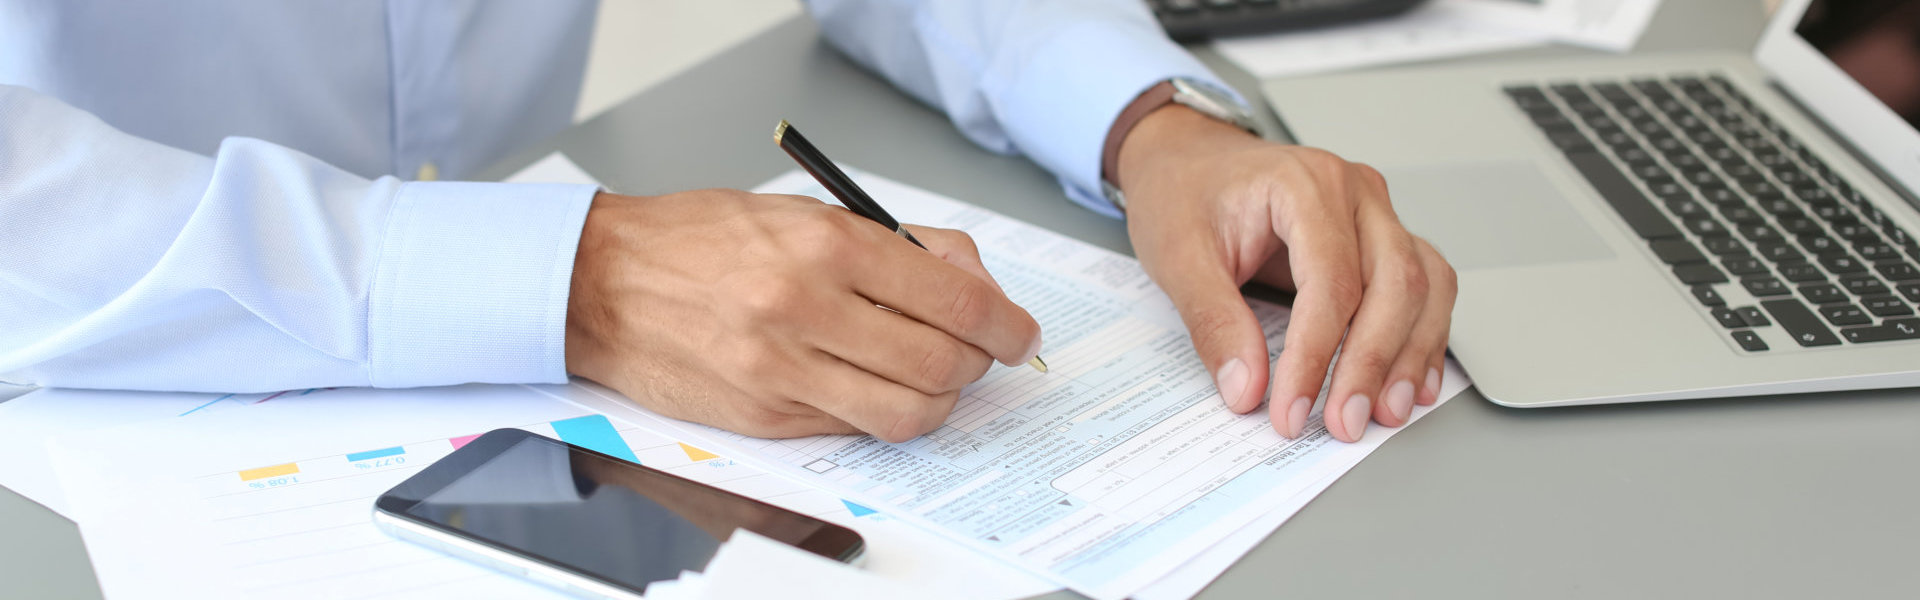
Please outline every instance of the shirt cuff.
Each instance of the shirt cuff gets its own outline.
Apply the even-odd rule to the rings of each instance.
[[[368,304],[368,377],[375,387],[411,387],[470,383],[561,383],[567,380],[564,349],[566,313],[574,260],[583,223],[597,188],[590,185],[412,182],[401,185],[393,204]]]
[[[1063,27],[1032,53],[1016,73],[1000,82],[998,93],[988,94],[1001,100],[999,115],[1018,147],[1034,161],[1057,175],[1071,200],[1099,213],[1114,217],[1122,216],[1105,198],[1101,190],[1101,156],[1106,135],[1120,112],[1142,92],[1162,81],[1181,76],[1230,93],[1232,89],[1186,51],[1168,39],[1151,18],[1141,19],[1090,20]]]

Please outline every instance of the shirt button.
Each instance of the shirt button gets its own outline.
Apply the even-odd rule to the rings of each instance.
[[[436,181],[438,178],[438,167],[432,162],[426,162],[419,167],[415,179],[418,181]]]

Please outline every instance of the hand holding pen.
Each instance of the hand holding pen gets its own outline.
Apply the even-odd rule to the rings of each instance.
[[[915,237],[830,160],[784,119],[777,125],[774,137],[775,143],[783,149],[852,212],[877,223],[924,250],[929,248]],[[1026,364],[1042,373],[1048,372],[1048,366],[1036,351]]]
[[[904,243],[901,236],[845,209],[804,196],[708,189],[638,197],[601,192],[594,197],[581,231],[567,295],[564,356],[568,373],[594,380],[661,414],[759,437],[794,437],[821,434],[867,433],[890,442],[902,442],[934,430],[948,419],[963,387],[981,378],[996,361],[1015,367],[1037,356],[1042,332],[1034,318],[1007,298],[984,268],[970,238],[964,232],[934,228],[908,228],[931,252]]]

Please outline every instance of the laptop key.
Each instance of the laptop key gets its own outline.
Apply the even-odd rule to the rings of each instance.
[[[1766,327],[1772,325],[1763,312],[1756,307],[1748,306],[1734,309],[1746,325],[1750,327]]]
[[[1913,309],[1896,297],[1889,295],[1862,298],[1861,303],[1866,310],[1876,316],[1883,317],[1905,316],[1914,314]]]
[[[1819,312],[1832,324],[1838,326],[1845,326],[1870,324],[1873,320],[1862,310],[1853,304],[1839,304],[1819,307]]]
[[[1703,306],[1712,307],[1725,306],[1725,299],[1710,285],[1695,285],[1690,288],[1690,292]]]
[[[1818,267],[1808,262],[1792,262],[1778,264],[1781,276],[1792,282],[1798,283],[1821,282],[1826,281],[1826,274]]]
[[[1761,305],[1789,334],[1799,346],[1808,347],[1835,345],[1840,344],[1841,340],[1811,311],[1798,300],[1789,298],[1763,301]]]
[[[1757,259],[1748,257],[1722,259],[1722,267],[1728,272],[1740,276],[1745,276],[1769,273],[1769,269],[1766,265]]]
[[[1713,265],[1703,262],[1693,262],[1674,265],[1673,270],[1676,277],[1685,284],[1693,285],[1723,283],[1729,281],[1726,275]]]
[[[1892,246],[1884,243],[1857,244],[1854,248],[1864,262],[1875,262],[1899,258]]]
[[[1666,264],[1675,265],[1686,263],[1706,261],[1706,256],[1691,242],[1683,238],[1670,238],[1650,241],[1650,245],[1655,254]]]
[[[1887,287],[1878,280],[1870,275],[1856,274],[1841,277],[1841,286],[1856,296],[1867,296],[1880,295],[1889,293]]]
[[[1744,227],[1758,225],[1765,228],[1765,218],[1749,207],[1743,206],[1732,206],[1730,207],[1723,207],[1720,213],[1723,218],[1737,225]]]
[[[1719,324],[1725,328],[1731,329],[1745,327],[1745,322],[1738,313],[1732,309],[1724,307],[1713,307],[1709,311]]]
[[[1857,221],[1848,220],[1832,222],[1835,235],[1847,240],[1877,240],[1878,236],[1874,234],[1871,228]]]
[[[1783,242],[1771,242],[1756,245],[1757,252],[1762,257],[1774,263],[1790,261],[1805,261],[1805,255],[1791,245]]]
[[[1837,274],[1845,274],[1860,273],[1866,271],[1866,267],[1857,260],[1846,254],[1826,254],[1819,257],[1820,264],[1828,271]]]
[[[1769,198],[1761,201],[1759,205],[1765,211],[1776,216],[1786,214],[1800,212],[1797,206],[1790,201],[1783,198]]]
[[[1810,252],[1820,256],[1846,256],[1846,250],[1837,242],[1830,237],[1820,233],[1813,233],[1805,235],[1798,236],[1800,246]]]
[[[1684,221],[1686,228],[1695,234],[1703,237],[1710,236],[1725,235],[1728,231],[1718,220],[1710,217],[1698,217]]]
[[[1732,333],[1733,338],[1742,349],[1752,352],[1759,352],[1768,350],[1769,348],[1765,342],[1754,332],[1750,330],[1737,330]]]
[[[1820,233],[1822,229],[1818,222],[1804,216],[1796,216],[1779,218],[1779,223],[1782,229],[1788,233],[1797,236],[1802,236],[1815,233]]]
[[[1912,263],[1901,261],[1879,263],[1876,268],[1882,276],[1892,281],[1899,281],[1920,280],[1920,269],[1916,269]]]
[[[1702,243],[1707,251],[1715,255],[1726,256],[1745,253],[1746,246],[1741,242],[1730,237],[1722,236],[1702,238]]]
[[[1680,230],[1663,214],[1604,156],[1590,152],[1566,153],[1568,159],[1639,236],[1645,239],[1660,239],[1680,236]]]
[[[1830,283],[1801,286],[1798,290],[1806,300],[1815,304],[1826,304],[1849,301],[1850,297],[1837,286]]]
[[[1778,230],[1764,223],[1741,225],[1737,228],[1742,236],[1751,242],[1758,243],[1781,240],[1782,236]]]
[[[1877,326],[1851,328],[1842,330],[1848,341],[1858,343],[1920,339],[1920,319],[1910,318],[1888,320]]]
[[[1757,297],[1777,296],[1791,294],[1790,290],[1776,278],[1769,276],[1752,276],[1741,279],[1741,284],[1750,294]]]
[[[1597,149],[1585,136],[1577,131],[1567,130],[1545,130],[1550,143],[1557,149],[1563,152],[1593,152]]]
[[[1920,303],[1920,283],[1904,283],[1896,285],[1896,288],[1906,299],[1913,302]]]

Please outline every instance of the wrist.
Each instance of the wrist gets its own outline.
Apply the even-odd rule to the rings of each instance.
[[[1115,171],[1108,174],[1108,180],[1130,196],[1143,185],[1138,182],[1154,173],[1179,173],[1186,170],[1177,163],[1192,160],[1204,160],[1207,155],[1232,149],[1244,144],[1260,142],[1261,138],[1235,125],[1180,104],[1166,104],[1142,117],[1120,142],[1114,163]]]

